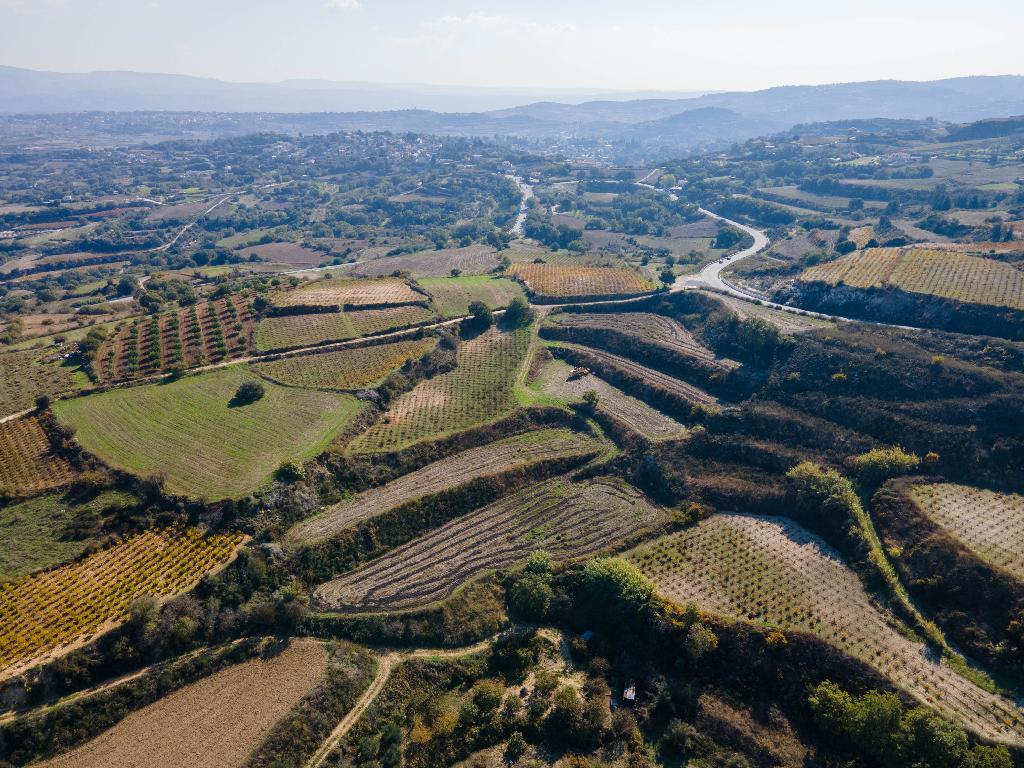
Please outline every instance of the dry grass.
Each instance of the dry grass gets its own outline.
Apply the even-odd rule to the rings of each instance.
[[[73,751],[42,764],[46,768],[184,768],[222,768],[241,767],[272,729],[317,683],[326,671],[327,655],[323,645],[314,639],[292,640],[288,648],[273,657],[256,659],[231,667],[185,687],[130,715],[109,730]]]

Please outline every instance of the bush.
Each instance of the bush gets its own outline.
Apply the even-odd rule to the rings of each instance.
[[[241,384],[238,388],[232,400],[232,405],[246,405],[254,402],[262,398],[265,394],[265,387],[261,382],[255,381],[248,381]]]
[[[871,486],[879,485],[887,480],[899,475],[907,474],[917,469],[921,462],[917,455],[905,452],[901,447],[891,447],[887,448],[877,448],[862,454],[848,458],[846,464],[863,484]]]
[[[535,314],[533,310],[522,297],[516,297],[510,303],[504,315],[504,322],[511,327],[516,328],[527,325],[533,321]]]

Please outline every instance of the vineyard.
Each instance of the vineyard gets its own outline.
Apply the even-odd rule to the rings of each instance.
[[[457,367],[452,371],[422,382],[395,402],[378,423],[350,443],[350,450],[355,453],[371,453],[398,449],[427,438],[439,436],[491,421],[515,408],[514,381],[530,345],[531,328],[526,327],[505,333],[495,328],[458,346]]]
[[[694,386],[656,370],[646,367],[627,358],[594,348],[575,344],[561,343],[557,346],[582,353],[610,369],[664,390],[680,398],[702,406],[715,406],[718,401],[714,396]]]
[[[561,312],[549,316],[547,322],[553,326],[572,328],[589,328],[607,330],[638,338],[647,342],[653,342],[686,356],[710,363],[716,363],[715,353],[698,342],[687,329],[675,320],[658,314],[634,312],[612,313],[583,313]]]
[[[892,286],[908,292],[928,294],[965,302],[1007,307],[1024,311],[1024,272],[1012,265],[991,259],[938,249],[919,249],[880,248],[851,253],[835,261],[811,267],[800,276],[801,281],[821,281],[832,285],[843,284],[858,288],[876,288]]]
[[[563,429],[547,429],[516,436],[465,451],[433,463],[379,487],[368,490],[330,508],[324,513],[297,525],[289,534],[294,541],[311,541],[324,539],[409,501],[463,484],[482,476],[499,473],[517,466],[596,452],[601,445],[588,436]]]
[[[35,415],[0,424],[0,491],[13,495],[27,495],[69,484],[76,476],[75,470],[67,461],[52,452],[50,440]]]
[[[72,391],[76,388],[75,376],[72,368],[56,364],[49,364],[40,361],[40,353],[36,350],[27,350],[0,353],[0,417],[16,413],[31,407],[38,395],[45,394],[52,397]]]
[[[205,302],[172,312],[149,316],[127,323],[105,341],[98,353],[93,367],[100,381],[118,381],[164,373],[178,367],[191,368],[247,356],[252,348],[255,320],[249,299],[237,295]]]
[[[420,286],[431,295],[433,308],[445,318],[467,316],[469,304],[475,301],[481,301],[492,309],[507,307],[513,298],[523,296],[522,287],[514,281],[508,279],[485,276],[470,276],[466,277],[428,278],[420,281]]]
[[[316,589],[316,597],[330,607],[348,610],[388,610],[408,608],[444,598],[462,584],[489,570],[510,566],[536,550],[545,550],[558,559],[581,557],[615,545],[662,520],[665,513],[633,487],[610,477],[575,483],[564,478],[555,478],[528,488],[464,516]]]
[[[598,409],[609,414],[651,440],[679,439],[688,432],[685,426],[643,402],[626,394],[592,374],[569,380],[572,367],[561,361],[554,360],[545,364],[538,377],[531,386],[564,402],[579,402],[586,391],[594,391],[598,396]]]
[[[266,378],[280,384],[311,389],[342,391],[372,386],[408,361],[420,358],[436,346],[437,338],[425,338],[392,343],[343,349],[337,351],[297,356],[255,365],[254,370]]]
[[[929,518],[981,558],[1005,570],[1024,582],[1024,496],[953,484],[940,483],[914,486],[909,494]]]
[[[167,528],[137,534],[72,564],[0,584],[0,677],[7,677],[100,632],[127,618],[131,602],[142,596],[168,597],[190,590],[203,575],[229,562],[244,538],[240,533],[229,533],[204,536],[195,528]]]
[[[509,274],[523,281],[532,293],[548,298],[567,299],[574,297],[632,295],[653,291],[656,286],[638,272],[627,268],[590,267],[529,263],[515,263],[508,270]]]
[[[142,477],[163,476],[168,492],[213,500],[245,494],[262,484],[285,460],[303,460],[319,453],[360,411],[363,403],[348,395],[297,389],[266,383],[264,397],[247,405],[234,407],[231,400],[241,383],[260,380],[243,366],[234,366],[197,376],[190,376],[170,383],[115,390],[55,403],[57,417],[75,427],[82,447],[110,464]]]
[[[695,602],[701,609],[733,619],[764,624],[786,630],[809,632],[870,665],[922,702],[959,721],[982,737],[1002,742],[1024,744],[1024,713],[1010,701],[989,693],[928,656],[924,646],[901,635],[872,604],[859,579],[828,546],[789,520],[719,514],[687,530],[639,547],[625,556],[645,573],[665,596],[680,603]]]
[[[291,290],[274,293],[269,298],[275,307],[290,308],[337,309],[342,308],[375,307],[426,302],[426,297],[412,289],[404,280],[398,278],[362,279],[328,279],[302,284]]]
[[[296,639],[279,653],[236,664],[178,690],[126,717],[111,728],[80,747],[40,765],[46,768],[87,768],[141,766],[149,768],[241,768],[278,722],[322,679],[327,667],[327,655],[322,643],[309,639]]]
[[[428,323],[437,319],[436,314],[424,307],[413,305],[401,307],[345,312],[337,312],[269,317],[260,322],[256,331],[256,348],[260,352],[308,347],[328,342],[345,340],[368,336]]]

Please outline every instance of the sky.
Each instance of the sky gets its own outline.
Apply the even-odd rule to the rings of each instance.
[[[520,0],[514,3],[503,0],[0,0],[0,65],[71,72],[113,69],[198,75],[247,83],[303,79],[514,87],[587,88],[613,90],[750,90],[782,84],[811,84],[892,78],[922,80],[964,75],[1024,73],[1024,50],[1018,35],[1024,27],[1024,3],[1020,0],[843,0]]]

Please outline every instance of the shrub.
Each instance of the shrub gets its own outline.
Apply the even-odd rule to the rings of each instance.
[[[528,324],[534,320],[534,312],[522,297],[515,297],[510,303],[505,313],[504,318],[505,323],[512,327],[520,327]]]
[[[246,405],[261,399],[265,393],[265,389],[262,383],[257,381],[246,381],[239,386],[232,401],[233,405]]]
[[[902,448],[896,446],[885,448],[877,448],[862,454],[848,458],[846,464],[863,484],[872,486],[880,484],[893,477],[909,473],[915,470],[920,466],[921,460],[917,455],[905,452]]]

